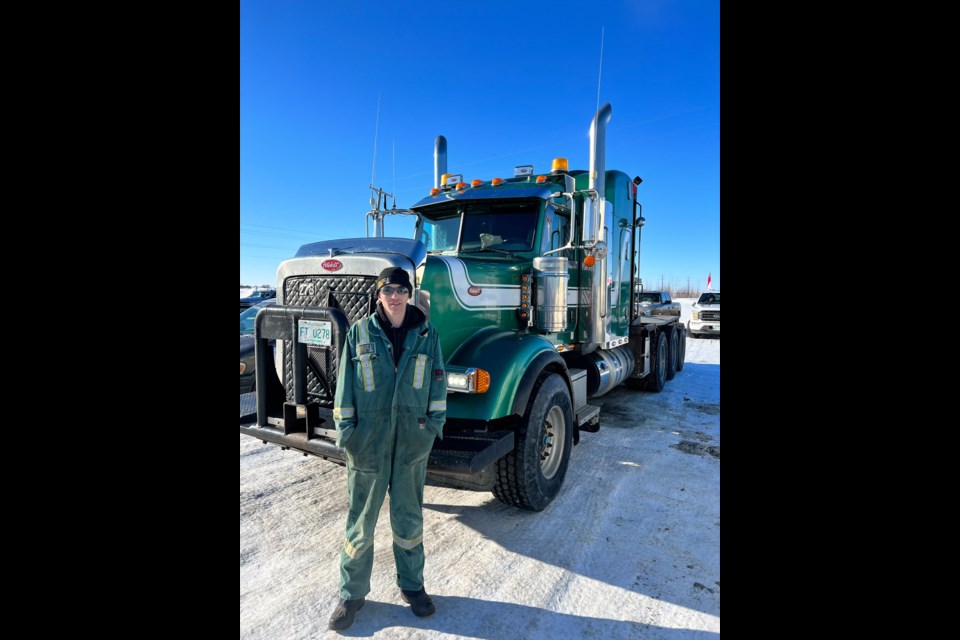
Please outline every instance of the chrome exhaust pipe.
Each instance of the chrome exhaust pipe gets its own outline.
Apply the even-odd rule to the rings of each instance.
[[[438,135],[435,141],[434,162],[435,177],[434,184],[434,188],[441,188],[440,184],[441,176],[447,173],[447,141],[443,135]]]

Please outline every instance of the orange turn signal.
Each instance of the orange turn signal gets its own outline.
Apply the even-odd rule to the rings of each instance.
[[[585,257],[583,262],[584,266],[588,267],[592,267],[595,265],[596,261],[595,257],[591,255],[589,255]]]
[[[489,389],[490,383],[490,374],[485,370],[477,368],[476,373],[476,393],[485,393]]]

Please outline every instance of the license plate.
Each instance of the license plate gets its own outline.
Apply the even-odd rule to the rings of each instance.
[[[329,346],[332,344],[331,335],[331,323],[326,321],[316,321],[301,319],[298,322],[298,338],[299,342],[310,345],[321,346]]]

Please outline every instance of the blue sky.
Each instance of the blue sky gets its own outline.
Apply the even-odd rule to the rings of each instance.
[[[240,6],[240,283],[247,285],[275,284],[276,267],[302,244],[321,239],[364,236],[373,170],[377,186],[395,195],[398,208],[412,205],[433,187],[433,144],[438,133],[447,137],[450,173],[463,173],[465,180],[512,177],[515,165],[533,164],[537,173],[548,172],[553,157],[567,157],[571,170],[589,168],[589,125],[599,101],[613,105],[607,132],[607,167],[644,178],[638,194],[647,223],[642,232],[641,275],[649,289],[666,282],[703,289],[709,272],[716,290],[720,282],[720,179],[719,0],[602,0],[598,2],[393,2],[358,0],[344,3],[242,0]],[[386,220],[387,235],[412,236],[412,225],[396,216]]]

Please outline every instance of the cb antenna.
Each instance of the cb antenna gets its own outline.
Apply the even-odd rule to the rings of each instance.
[[[373,191],[375,183],[376,159],[377,144],[379,120],[380,100],[381,95],[378,91],[378,97],[376,118],[375,125],[375,134],[373,154],[373,159],[372,174],[370,187]],[[371,193],[370,205],[379,207],[379,199],[375,202],[372,194]]]

